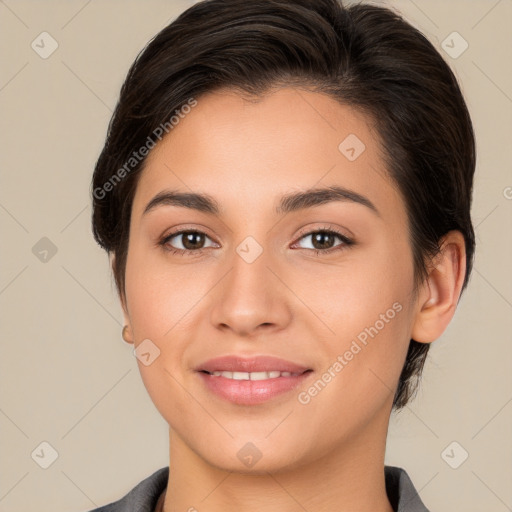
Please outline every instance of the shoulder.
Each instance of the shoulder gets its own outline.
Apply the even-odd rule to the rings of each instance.
[[[123,497],[119,500],[87,512],[153,512],[159,497],[166,487],[168,481],[169,467],[163,467],[152,474],[140,482]]]
[[[430,512],[423,503],[419,495],[406,471],[400,467],[390,466],[385,466],[385,475],[386,489],[388,497],[395,512]]]

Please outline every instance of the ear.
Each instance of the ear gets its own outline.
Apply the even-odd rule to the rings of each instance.
[[[117,293],[121,304],[124,319],[123,338],[126,342],[133,343],[133,334],[132,330],[131,323],[125,298],[122,293]],[[109,257],[110,261],[110,267],[114,273],[115,259],[115,254],[111,253]]]
[[[441,250],[432,263],[432,267],[418,295],[417,310],[412,329],[411,338],[421,343],[429,343],[438,339],[445,330],[453,317],[457,306],[465,276],[466,264],[465,242],[462,233],[454,230],[446,234],[441,241]]]

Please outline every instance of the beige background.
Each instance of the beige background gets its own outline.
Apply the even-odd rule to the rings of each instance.
[[[48,1],[0,0],[1,63],[0,88],[1,169],[0,222],[2,232],[0,290],[1,326],[1,372],[0,423],[1,430],[0,511],[79,512],[119,499],[151,472],[168,464],[167,425],[151,402],[142,383],[131,348],[121,340],[122,317],[108,269],[107,256],[96,246],[91,233],[89,188],[92,173],[120,87],[131,62],[148,40],[193,2],[175,0],[159,1]],[[512,369],[512,177],[511,168],[512,102],[511,43],[512,1],[448,1],[405,0],[379,3],[390,5],[423,31],[441,51],[460,79],[475,125],[478,144],[478,162],[472,213],[477,234],[477,250],[474,272],[451,325],[431,349],[418,398],[390,422],[386,463],[405,467],[431,512],[483,512],[512,510]],[[445,53],[440,43],[455,30],[470,44],[467,50],[456,60]],[[44,60],[30,46],[44,30],[58,42],[58,50]],[[58,251],[44,263],[31,251],[42,237],[49,238]],[[443,451],[455,440],[458,444],[449,454],[450,463],[460,461],[464,449],[470,456],[455,470],[443,460]],[[39,464],[51,451],[43,445],[44,457],[39,456],[44,440],[59,453],[54,463],[45,470]]]

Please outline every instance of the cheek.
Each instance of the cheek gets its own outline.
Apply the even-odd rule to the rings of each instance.
[[[164,259],[133,245],[127,259],[125,282],[128,309],[135,341],[134,348],[142,355],[148,346],[151,357],[150,364],[144,364],[144,357],[136,359],[143,383],[156,408],[170,424],[177,417],[187,414],[187,403],[180,383],[183,379],[181,364],[184,353],[193,335],[193,307],[205,291],[196,277],[190,277],[190,272],[171,272],[170,265],[163,264]]]
[[[172,338],[172,329],[178,329],[182,331],[188,327],[192,317],[194,304],[207,294],[208,289],[197,268],[192,271],[185,266],[181,268],[167,264],[163,255],[147,252],[134,248],[128,257],[126,271],[126,293],[129,312],[136,340],[147,338],[153,339],[157,342],[166,338]]]
[[[309,388],[304,389],[299,401],[308,411],[307,416],[314,422],[314,418],[328,418],[327,424],[322,427],[327,435],[337,436],[337,433],[361,431],[373,421],[378,411],[390,407],[408,348],[410,327],[407,306],[402,297],[380,289],[381,293],[363,294],[357,297],[340,292],[337,296],[340,300],[330,316],[325,319],[335,333],[322,338],[320,351],[324,354],[325,363],[318,373],[317,378]],[[350,307],[343,306],[350,302]]]
[[[318,401],[318,405],[332,403],[351,409],[372,411],[390,398],[397,383],[405,359],[410,339],[411,319],[410,297],[413,281],[412,257],[406,244],[402,248],[402,252],[396,252],[396,245],[382,243],[379,251],[362,251],[345,259],[343,265],[319,267],[318,271],[300,286],[298,280],[295,289],[300,297],[307,297],[307,304],[318,320],[313,317],[310,324],[320,335],[317,339],[327,357],[318,387],[325,396]]]
[[[366,246],[348,250],[337,262],[322,263],[316,262],[308,262],[293,270],[287,276],[288,281],[298,297],[303,297],[306,304],[319,320],[319,326],[323,322],[326,335],[341,342],[356,335],[380,319],[380,315],[385,313],[397,301],[403,305],[409,302],[413,281],[412,253],[404,240],[391,240],[383,234]],[[403,313],[395,316],[403,318],[407,314]],[[395,318],[393,309],[390,314]]]

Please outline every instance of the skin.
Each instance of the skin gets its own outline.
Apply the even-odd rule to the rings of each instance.
[[[384,460],[386,437],[393,398],[410,339],[429,343],[441,336],[454,314],[464,278],[465,261],[464,240],[458,231],[449,232],[443,241],[443,249],[415,296],[413,283],[413,262],[403,198],[386,174],[377,132],[367,117],[325,95],[295,88],[280,88],[253,103],[225,89],[199,97],[197,106],[152,150],[140,178],[133,203],[126,271],[126,299],[122,301],[128,340],[137,346],[147,338],[159,348],[160,354],[148,367],[137,359],[143,382],[154,404],[169,424],[170,470],[167,492],[162,498],[164,511],[352,511],[393,512],[385,491]],[[238,406],[209,393],[193,368],[203,361],[223,354],[274,355],[314,369],[302,387],[258,406]],[[344,186],[367,197],[379,210],[379,216],[363,204],[347,201],[336,201],[279,216],[273,209],[283,194],[330,185]],[[344,353],[365,327],[371,326],[397,302],[403,307],[307,405],[297,401],[298,392],[308,389]],[[157,194],[166,189],[205,193],[216,199],[222,208],[219,216],[171,205],[158,206],[143,216],[146,205]],[[196,228],[207,236],[191,247],[205,248],[201,254],[175,255],[157,243],[173,231]],[[332,227],[356,242],[347,247],[335,234],[322,253],[316,255],[312,232]],[[355,134],[367,147],[355,161],[349,161],[337,147],[350,134]],[[235,250],[250,235],[264,250],[250,265]],[[242,464],[236,453],[250,441],[262,455],[252,468]],[[184,237],[177,235],[166,244],[186,251]],[[329,247],[343,248],[325,254]]]

